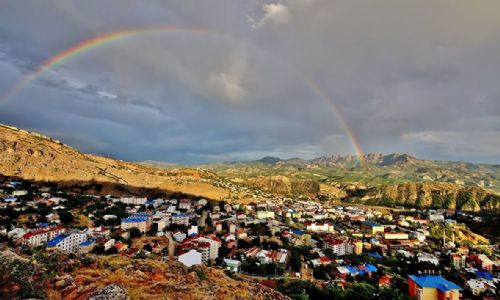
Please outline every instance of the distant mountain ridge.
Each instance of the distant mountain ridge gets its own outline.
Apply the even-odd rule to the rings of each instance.
[[[0,175],[16,177],[29,180],[91,185],[98,183],[105,189],[98,192],[135,192],[141,189],[157,189],[163,191],[184,193],[214,199],[230,199],[239,200],[241,196],[254,198],[266,195],[262,191],[280,196],[304,196],[310,199],[325,199],[381,205],[402,205],[470,210],[476,211],[481,209],[500,210],[500,166],[457,162],[422,160],[407,154],[365,154],[363,164],[355,156],[349,155],[344,156],[334,155],[307,160],[294,158],[284,160],[274,157],[265,157],[257,161],[230,163],[219,163],[187,168],[175,164],[152,162],[134,163],[82,153],[54,139],[13,127],[0,125]]]

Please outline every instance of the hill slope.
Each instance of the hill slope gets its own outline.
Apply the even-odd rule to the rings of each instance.
[[[83,184],[95,182],[121,185],[125,186],[143,188],[152,188],[172,192],[179,192],[216,199],[224,198],[230,195],[228,191],[220,187],[216,187],[207,183],[203,179],[217,177],[212,173],[207,171],[192,169],[179,169],[165,170],[88,154],[84,154],[60,142],[47,137],[8,126],[0,125],[0,174],[38,181],[67,182],[68,184],[79,183]]]

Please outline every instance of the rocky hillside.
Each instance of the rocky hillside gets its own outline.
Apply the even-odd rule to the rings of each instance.
[[[465,187],[451,183],[429,182],[424,182],[420,183],[409,183],[385,185],[367,188],[355,188],[347,189],[348,193],[347,199],[356,200],[369,204],[375,204],[391,206],[422,207],[456,209],[467,211],[492,210],[496,210],[500,209],[500,196],[490,193],[483,189],[478,187]]]
[[[165,170],[88,154],[84,154],[56,140],[34,133],[7,126],[0,125],[0,174],[9,176],[38,181],[48,181],[72,184],[85,184],[95,182],[102,183],[117,184],[130,187],[155,188],[163,191],[178,192],[206,197],[214,199],[221,199],[229,195],[228,191],[220,187],[216,187],[207,183],[205,179],[213,178],[217,176],[211,172],[194,169],[177,169]]]
[[[5,251],[0,253],[0,266],[9,271],[0,273],[0,299],[23,299],[35,296],[41,299],[88,300],[100,300],[111,299],[118,300],[141,299],[274,299],[289,299],[278,292],[253,282],[242,279],[235,279],[228,276],[221,270],[203,266],[188,268],[176,261],[168,261],[164,262],[147,259],[132,259],[118,255],[112,256],[83,256],[71,257],[63,253],[55,253],[44,255],[38,255],[36,261],[25,258],[12,253],[6,256]]]
[[[247,183],[251,185],[266,191],[273,193],[289,195],[316,195],[320,191],[320,187],[319,183],[311,180],[299,179],[293,179],[283,176],[272,176],[253,178],[247,180]]]

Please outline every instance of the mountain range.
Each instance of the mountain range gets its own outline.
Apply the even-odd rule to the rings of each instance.
[[[277,196],[300,196],[315,200],[327,200],[379,205],[447,208],[477,211],[482,209],[495,210],[500,209],[500,165],[493,165],[419,159],[408,154],[367,154],[360,158],[350,155],[325,156],[308,160],[298,158],[286,159],[267,157],[255,161],[219,163],[188,167],[174,164],[150,161],[139,163],[128,162],[82,153],[58,141],[42,135],[6,125],[0,125],[0,175],[16,177],[37,181],[56,182],[60,184],[89,186],[101,193],[140,194],[149,189],[169,193],[180,193],[220,200],[241,200]]]

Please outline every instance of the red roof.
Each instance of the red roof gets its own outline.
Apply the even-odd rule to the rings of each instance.
[[[60,226],[56,226],[46,229],[40,229],[27,233],[22,236],[23,239],[27,239],[33,236],[37,235],[44,234],[55,231],[64,229],[64,227]]]

